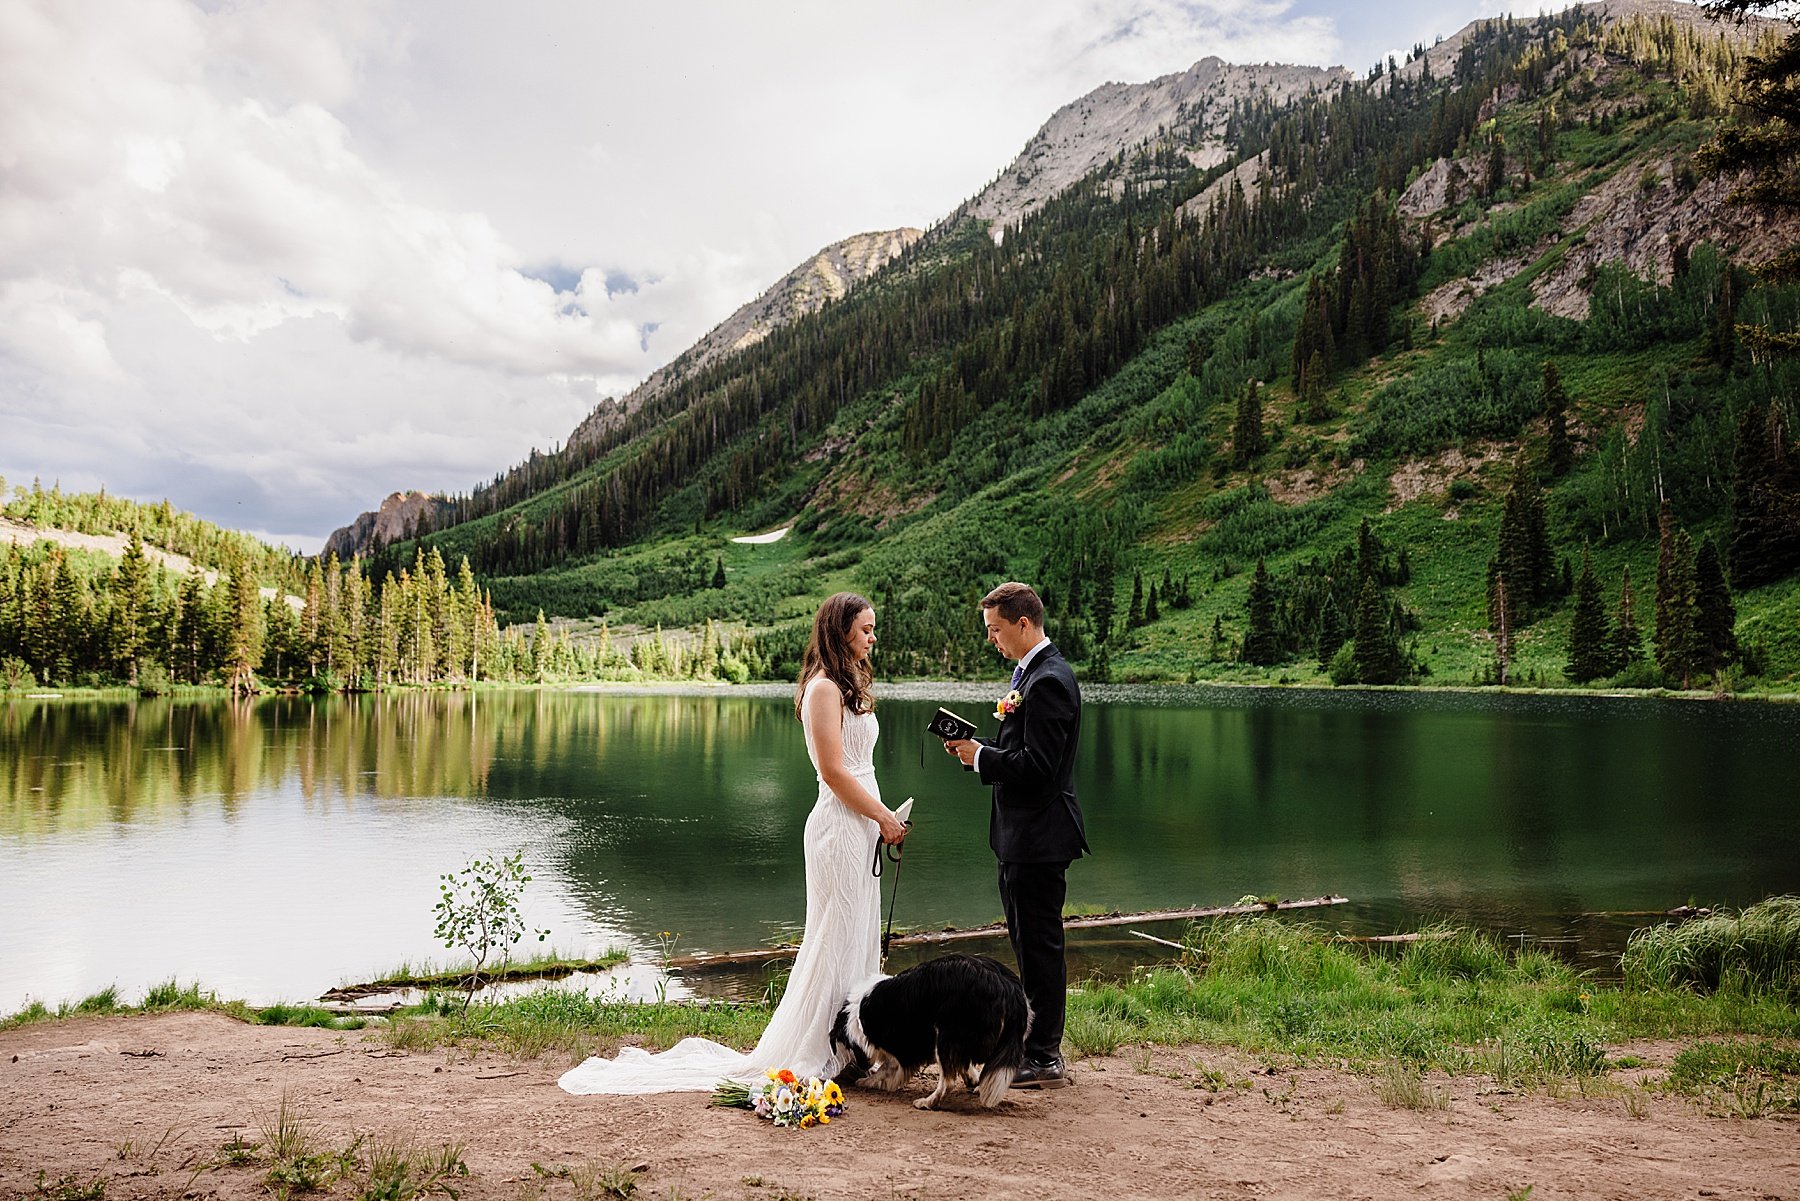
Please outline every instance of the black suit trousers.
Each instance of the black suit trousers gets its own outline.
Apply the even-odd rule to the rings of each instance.
[[[1067,980],[1062,912],[1066,894],[1066,862],[1036,863],[999,863],[999,890],[1010,941],[1033,1015],[1025,1047],[1028,1059],[1037,1063],[1059,1056],[1065,1021]]]

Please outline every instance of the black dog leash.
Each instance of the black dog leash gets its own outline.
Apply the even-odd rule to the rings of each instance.
[[[873,857],[872,875],[878,879],[884,874],[884,849],[887,859],[896,865],[886,921],[880,945],[881,959],[885,962],[891,939],[891,932],[894,909],[897,902],[898,882],[903,855],[903,844],[886,844],[878,841]],[[908,818],[903,824],[909,831],[913,823]]]

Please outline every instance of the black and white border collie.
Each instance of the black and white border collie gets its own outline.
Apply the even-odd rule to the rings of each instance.
[[[1001,1100],[1024,1061],[1024,1042],[1032,1016],[1019,976],[991,957],[953,954],[927,961],[892,976],[874,976],[852,993],[835,1020],[831,1035],[834,1051],[849,1053],[852,1066],[845,1074],[868,1068],[861,1085],[897,1092],[919,1069],[935,1061],[941,1074],[935,1091],[913,1102],[920,1109],[935,1109],[955,1081],[964,1083],[990,1109]]]

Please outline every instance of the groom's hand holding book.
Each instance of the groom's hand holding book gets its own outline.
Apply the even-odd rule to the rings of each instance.
[[[939,708],[928,724],[928,731],[943,739],[946,751],[962,761],[965,770],[972,770],[973,760],[978,744],[971,740],[977,729],[974,723],[944,708]]]

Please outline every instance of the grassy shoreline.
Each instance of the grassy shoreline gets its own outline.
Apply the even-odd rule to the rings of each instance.
[[[1765,690],[1750,685],[1726,693],[1707,688],[1683,690],[1665,688],[1589,688],[1572,684],[1498,685],[1453,684],[1333,685],[1323,678],[1287,681],[1224,676],[1213,678],[1173,678],[1119,679],[1103,685],[1086,684],[1089,688],[1188,687],[1338,694],[1403,694],[1540,697],[1577,697],[1610,700],[1666,700],[1800,704],[1800,691]],[[657,692],[750,692],[793,688],[789,680],[755,680],[740,684],[719,680],[648,679],[637,681],[595,679],[536,683],[482,681],[472,686],[394,684],[381,686],[369,692],[328,694],[338,696],[511,691],[616,691],[622,693]],[[0,699],[9,702],[28,700],[243,700],[222,686],[183,685],[148,697],[124,684],[99,687],[41,687],[0,690]],[[877,681],[877,690],[887,687],[981,686],[984,680],[920,677]],[[295,687],[253,693],[256,698],[312,696]]]
[[[1510,950],[1488,934],[1454,927],[1429,928],[1427,937],[1401,944],[1353,944],[1314,926],[1254,918],[1190,925],[1180,960],[1139,970],[1129,981],[1084,983],[1071,990],[1065,1048],[1072,1057],[1116,1054],[1129,1047],[1225,1047],[1272,1066],[1325,1066],[1373,1078],[1398,1097],[1430,1098],[1426,1075],[1482,1076],[1508,1088],[1616,1091],[1614,1073],[1648,1066],[1624,1047],[1647,1042],[1678,1043],[1653,1087],[1693,1097],[1710,1112],[1747,1117],[1800,1114],[1800,897],[1775,897],[1738,912],[1637,931],[1622,957],[1620,980],[1604,982],[1538,949]],[[694,1034],[743,1048],[755,1043],[772,1010],[768,1003],[627,1001],[543,988],[521,996],[462,1007],[447,994],[435,994],[381,1023],[378,1036],[401,1048],[478,1047],[527,1058],[549,1055],[568,1063],[629,1041],[660,1049]],[[172,982],[152,989],[141,1006],[124,1005],[112,989],[53,1011],[38,1003],[0,1022],[1,1031],[36,1021],[204,1009],[249,1022],[355,1028],[365,1021],[311,1006],[252,1007]],[[1236,1083],[1200,1068],[1194,1086],[1219,1089]]]
[[[493,965],[477,973],[473,965],[437,967],[426,961],[419,965],[403,964],[377,978],[368,981],[337,986],[320,995],[327,1000],[344,1000],[403,989],[435,989],[461,987],[473,978],[478,986],[543,978],[555,978],[588,971],[605,971],[629,962],[629,952],[615,948],[597,957],[569,957],[554,952]]]

